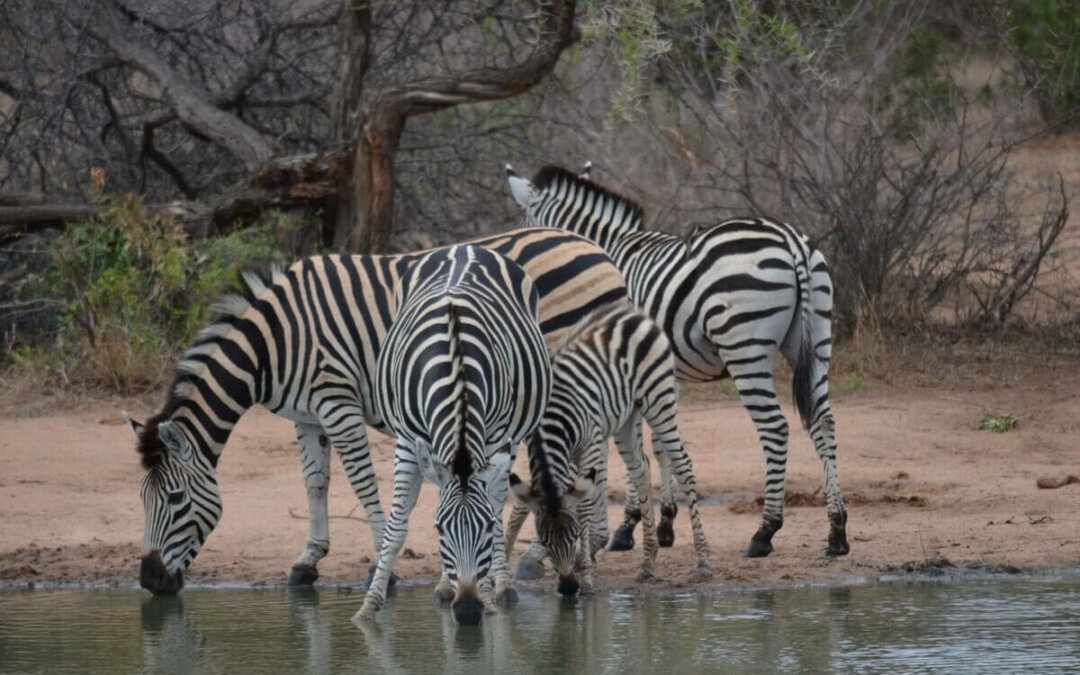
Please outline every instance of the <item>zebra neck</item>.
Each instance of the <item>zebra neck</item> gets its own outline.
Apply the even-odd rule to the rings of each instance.
[[[232,353],[233,342],[224,342],[216,349],[194,354],[189,352],[181,363],[172,398],[167,404],[167,417],[182,426],[192,444],[210,461],[215,465],[233,429],[243,414],[259,401],[261,390],[270,389],[269,383],[260,383],[266,369],[256,368],[251,362],[240,359]],[[238,367],[238,360],[248,367]]]
[[[570,475],[570,464],[577,461],[577,455],[584,449],[588,427],[584,407],[576,405],[560,405],[556,402],[549,402],[549,409],[541,426],[541,434],[544,440],[546,470],[550,472],[558,488],[563,491],[567,490],[572,482]],[[530,474],[536,477],[541,470],[540,459],[530,456]]]
[[[240,414],[228,414],[221,419],[212,411],[188,400],[180,403],[180,405],[169,418],[183,430],[188,439],[201,456],[212,468],[216,468],[218,461],[227,441],[240,417]]]

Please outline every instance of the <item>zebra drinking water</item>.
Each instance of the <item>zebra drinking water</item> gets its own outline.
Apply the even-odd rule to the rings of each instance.
[[[235,424],[248,409],[257,404],[296,423],[309,506],[309,538],[289,577],[291,584],[311,583],[318,577],[317,564],[329,551],[327,500],[331,443],[337,450],[353,490],[365,508],[376,550],[381,544],[385,520],[372,467],[365,422],[380,431],[388,430],[372,405],[376,360],[396,312],[393,286],[424,254],[377,256],[317,256],[303,259],[265,279],[253,274],[245,275],[245,292],[228,296],[218,304],[215,316],[182,357],[164,405],[145,425],[129,420],[146,471],[140,486],[145,515],[141,586],[156,593],[174,593],[182,587],[184,574],[221,517],[222,505],[215,466]],[[584,316],[602,306],[627,298],[624,279],[599,247],[579,236],[556,230],[518,230],[477,240],[472,243],[502,253],[520,264],[533,280],[539,295],[540,326],[551,348]]]
[[[657,545],[650,494],[650,469],[640,438],[641,419],[649,424],[665,490],[664,504],[675,505],[670,493],[672,469],[687,500],[700,576],[711,577],[708,546],[698,511],[696,485],[691,462],[684,449],[677,425],[677,386],[670,343],[661,329],[643,312],[626,303],[602,309],[582,321],[552,356],[552,392],[539,428],[528,444],[532,486],[511,475],[511,490],[517,501],[507,527],[509,547],[530,510],[536,517],[537,540],[521,560],[521,566],[537,565],[546,552],[559,575],[559,591],[572,596],[580,587],[574,575],[575,563],[581,567],[585,591],[592,588],[592,557],[606,538],[598,542],[590,539],[591,523],[607,524],[606,494],[592,490],[595,475],[606,475],[607,440],[612,434],[639,497],[644,533],[644,557],[638,578],[650,578],[654,573]],[[566,505],[558,505],[558,495],[567,495]],[[581,538],[575,555],[574,541]]]
[[[377,366],[376,410],[398,440],[395,454],[393,503],[372,582],[356,620],[371,620],[383,603],[393,561],[406,538],[408,522],[424,477],[439,486],[439,500],[435,515],[444,575],[454,590],[451,608],[460,624],[476,624],[481,620],[494,577],[495,601],[511,602],[517,597],[509,583],[502,520],[507,478],[518,444],[537,427],[551,386],[549,356],[537,319],[538,295],[524,269],[505,257],[472,245],[431,252],[401,278],[394,296],[399,313],[386,338]]]
[[[643,210],[638,204],[587,179],[589,166],[580,176],[556,166],[543,167],[531,181],[506,168],[513,197],[524,210],[523,223],[527,226],[561,227],[592,239],[605,249],[625,275],[633,300],[661,325],[671,341],[679,379],[704,382],[730,376],[756,428],[766,459],[766,482],[762,523],[745,550],[748,557],[762,557],[772,552],[772,537],[782,526],[788,434],[788,424],[775,395],[773,368],[777,350],[792,364],[794,402],[823,464],[830,530],[826,556],[847,554],[846,513],[837,477],[834,423],[828,396],[828,367],[831,356],[832,284],[824,256],[789,225],[762,217],[733,219],[695,228],[686,238],[643,230]],[[628,484],[625,521],[612,540],[612,549],[629,548],[637,518],[634,496]]]

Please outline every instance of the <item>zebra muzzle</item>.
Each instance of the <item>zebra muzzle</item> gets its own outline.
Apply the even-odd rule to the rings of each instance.
[[[573,597],[579,592],[579,584],[573,575],[569,575],[567,576],[560,576],[558,583],[558,592],[565,597]]]
[[[458,597],[451,603],[451,610],[456,621],[462,625],[476,625],[480,623],[485,612],[484,605],[474,584],[467,587],[459,587]]]
[[[140,567],[140,586],[156,595],[173,595],[183,588],[183,575],[180,571],[172,575],[168,572],[161,555],[160,551],[154,551],[142,557]]]

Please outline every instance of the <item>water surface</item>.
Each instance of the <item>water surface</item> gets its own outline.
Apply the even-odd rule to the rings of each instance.
[[[397,591],[371,628],[357,629],[349,621],[362,602],[362,592],[324,591],[189,590],[174,598],[155,598],[137,590],[0,590],[0,672],[232,673],[236,672],[507,673],[867,672],[1080,672],[1080,577],[995,579],[958,582],[905,581],[834,587],[675,595],[608,593],[569,602],[549,593],[523,593],[519,606],[485,618],[481,627],[457,627],[447,609],[431,606],[431,587],[406,587]]]

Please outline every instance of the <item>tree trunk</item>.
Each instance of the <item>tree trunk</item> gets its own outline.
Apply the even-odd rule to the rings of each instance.
[[[404,127],[404,117],[392,114],[382,114],[366,120],[362,127],[362,134],[347,155],[349,159],[338,178],[338,198],[333,245],[334,251],[354,253],[381,253],[387,250],[393,228],[394,180],[394,158]]]

